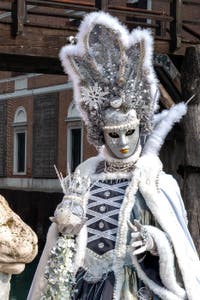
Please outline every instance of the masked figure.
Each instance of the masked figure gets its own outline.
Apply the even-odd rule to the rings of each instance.
[[[77,38],[77,44],[64,47],[60,55],[64,68],[73,81],[75,102],[87,126],[88,140],[99,149],[99,155],[89,159],[80,165],[73,175],[63,178],[59,175],[60,181],[65,195],[62,202],[56,209],[48,235],[46,244],[28,299],[54,299],[52,295],[57,299],[88,300],[151,299],[176,300],[181,299],[198,300],[200,293],[200,264],[194,245],[187,228],[186,214],[177,183],[173,178],[162,171],[162,165],[157,155],[165,137],[171,128],[186,112],[186,105],[181,103],[160,114],[156,114],[157,104],[159,96],[157,81],[152,64],[152,47],[153,41],[149,31],[140,29],[133,30],[130,34],[116,19],[106,13],[90,13],[81,24]]]

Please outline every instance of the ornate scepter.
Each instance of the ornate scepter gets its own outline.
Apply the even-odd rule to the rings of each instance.
[[[57,168],[55,167],[56,172],[58,177],[64,194],[63,201],[58,206],[55,211],[54,216],[50,218],[51,221],[56,223],[58,228],[59,234],[55,246],[51,249],[45,270],[44,276],[46,280],[46,284],[42,294],[40,300],[70,300],[74,292],[75,280],[75,267],[76,241],[76,237],[79,233],[86,220],[85,216],[84,201],[90,186],[90,181],[89,177],[81,177],[79,171],[77,171],[73,174],[69,174],[67,177],[63,178],[62,174],[58,172]]]

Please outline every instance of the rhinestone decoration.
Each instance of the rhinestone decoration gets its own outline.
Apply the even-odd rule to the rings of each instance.
[[[98,245],[99,250],[100,249],[104,248],[105,244],[102,242],[101,241]]]
[[[102,206],[101,205],[99,209],[100,211],[101,212],[105,212],[106,211],[106,207],[107,206],[103,205]]]
[[[104,195],[107,199],[111,194],[111,192],[110,191],[106,191],[105,193],[104,191]]]
[[[99,228],[102,229],[105,227],[104,222],[100,221],[102,222],[99,222]]]

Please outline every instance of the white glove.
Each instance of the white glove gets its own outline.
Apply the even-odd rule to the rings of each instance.
[[[84,217],[84,211],[82,207],[77,201],[68,199],[69,200],[65,200],[58,205],[55,211],[54,215],[55,216],[50,218],[51,221],[56,223],[59,231],[63,234],[76,235],[78,234],[83,226],[87,219],[87,218]]]
[[[138,220],[134,220],[134,224],[133,224],[129,222],[129,225],[132,231],[131,236],[131,245],[133,249],[133,255],[138,255],[147,251],[149,251],[154,255],[156,255],[156,247],[153,239],[146,229]]]

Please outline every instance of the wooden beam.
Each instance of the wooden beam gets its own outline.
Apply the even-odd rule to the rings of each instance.
[[[35,56],[30,56],[11,54],[0,53],[0,71],[9,71],[27,73],[34,73],[55,74],[62,75],[64,74],[63,69],[58,58],[43,57]]]
[[[164,15],[166,16],[167,14],[161,10],[150,10],[142,8],[129,7],[125,6],[115,5],[109,5],[109,9],[124,10],[128,12],[135,12],[149,14],[160,15]]]
[[[124,15],[141,18],[148,19],[149,19],[166,22],[170,22],[174,19],[172,17],[165,15],[160,12],[160,14],[156,13],[152,11],[144,10],[140,9],[134,10],[129,8],[129,9],[125,7],[109,7],[109,13],[113,14]]]
[[[74,35],[75,32],[68,27],[64,30],[57,29],[43,28],[24,26],[24,35],[21,35],[14,38],[10,34],[10,26],[6,25],[0,24],[0,37],[4,42],[0,44],[0,53],[11,54],[15,54],[27,56],[52,57],[57,58],[59,51],[62,46],[66,45],[67,41],[67,36]]]
[[[160,100],[164,107],[167,109],[171,108],[175,103],[167,91],[162,84],[159,84],[159,87],[161,95]]]
[[[80,4],[76,4],[77,2],[58,2],[43,0],[26,0],[26,3],[32,5],[47,7],[51,7],[65,9],[72,9],[77,10],[92,11],[96,9],[92,3],[81,2]]]
[[[191,34],[198,39],[200,39],[200,33],[198,29],[196,30],[193,29],[195,28],[192,28],[189,26],[185,24],[183,24],[183,29],[189,33]]]
[[[11,11],[11,4],[13,3],[9,2],[4,2],[0,1],[0,10],[3,11],[8,11],[6,12]]]
[[[158,78],[160,82],[164,87],[167,92],[171,98],[176,103],[180,102],[182,100],[180,92],[177,89],[177,87],[163,68],[159,67],[155,67],[155,68]],[[168,98],[170,97],[165,97]]]
[[[183,0],[183,4],[187,5],[196,6],[200,6],[200,4],[199,0],[195,1],[189,0]]]
[[[73,4],[77,4],[77,0],[51,0],[52,3],[58,2],[59,3],[65,3],[69,4],[67,3]],[[88,1],[84,0],[79,0],[78,3],[84,5],[94,6],[94,1],[92,0]]]

